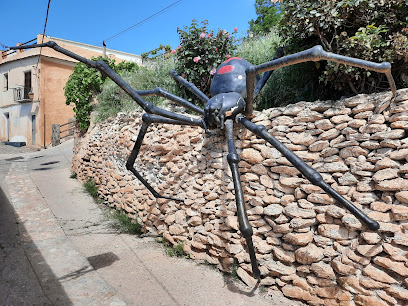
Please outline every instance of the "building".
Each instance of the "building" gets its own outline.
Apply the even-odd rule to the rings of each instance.
[[[0,141],[18,143],[22,142],[28,145],[45,146],[51,144],[52,130],[52,124],[62,124],[67,123],[69,119],[74,117],[73,105],[67,106],[65,102],[64,87],[77,61],[50,48],[36,48],[27,50],[2,51],[0,55]],[[85,44],[48,36],[38,35],[37,38],[24,44],[30,44],[53,41],[62,47],[87,58],[100,56],[104,54],[118,62],[125,60],[142,64],[141,56]]]

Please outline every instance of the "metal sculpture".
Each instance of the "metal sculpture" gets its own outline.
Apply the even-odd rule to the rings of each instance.
[[[318,186],[348,210],[361,221],[371,230],[378,230],[380,224],[366,215],[324,181],[321,175],[280,142],[266,130],[265,126],[252,123],[248,118],[253,110],[253,101],[262,89],[272,73],[276,69],[302,62],[326,60],[367,69],[385,74],[387,78],[394,97],[397,91],[391,73],[391,66],[388,62],[376,63],[326,52],[321,46],[316,46],[310,49],[287,56],[283,56],[280,48],[273,60],[259,65],[253,65],[243,59],[235,57],[228,59],[217,68],[210,90],[212,98],[209,98],[194,85],[181,77],[172,69],[170,73],[174,80],[184,86],[207,105],[203,109],[182,98],[168,92],[161,88],[156,88],[152,90],[135,90],[128,84],[103,61],[95,61],[89,60],[59,46],[51,41],[46,43],[12,47],[11,49],[26,49],[40,47],[49,47],[100,71],[111,79],[142,107],[145,112],[142,117],[142,125],[135,143],[127,162],[126,166],[156,198],[163,198],[178,201],[182,200],[159,194],[140,174],[134,167],[135,162],[144,138],[150,124],[157,123],[180,125],[201,126],[207,134],[211,134],[210,129],[225,129],[228,148],[227,160],[232,173],[240,232],[246,241],[252,267],[253,277],[260,279],[260,273],[252,240],[253,231],[248,219],[245,206],[238,164],[240,159],[235,147],[233,131],[234,127],[234,121],[269,143],[278,150],[312,183]],[[201,120],[165,110],[145,100],[141,97],[154,95],[164,97],[176,103],[201,115]],[[262,78],[257,77],[264,72]]]

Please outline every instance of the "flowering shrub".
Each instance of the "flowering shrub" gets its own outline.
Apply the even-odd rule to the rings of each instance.
[[[291,43],[295,42],[303,49],[320,43],[326,51],[377,62],[387,61],[392,63],[392,73],[398,86],[408,86],[406,79],[408,71],[408,30],[408,1],[404,0],[315,0],[311,1],[295,0],[283,0],[281,4],[283,15],[281,22],[283,36]],[[326,84],[334,87],[342,94],[349,92],[359,93],[364,92],[371,92],[389,88],[384,75],[349,66],[333,64],[329,62],[325,67],[319,67],[322,72],[321,78]]]
[[[212,77],[215,73],[215,68],[228,58],[229,54],[234,51],[236,47],[235,40],[233,36],[238,30],[236,27],[232,35],[225,30],[219,30],[215,33],[211,30],[207,30],[208,21],[202,21],[200,27],[195,19],[190,26],[183,29],[178,28],[178,32],[180,37],[180,46],[174,51],[175,55],[176,71],[184,78],[193,83],[202,91],[208,95]]]

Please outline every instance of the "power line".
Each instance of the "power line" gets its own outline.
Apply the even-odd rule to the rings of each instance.
[[[174,6],[182,1],[183,0],[179,0],[164,8],[150,16],[146,18],[134,25],[112,36],[106,39],[103,42],[97,43],[100,44],[116,37],[124,33],[137,26],[138,26],[152,18],[168,9],[173,6]]]
[[[50,4],[51,0],[49,0],[48,3],[47,9],[45,22],[44,27],[41,43],[41,44],[43,43],[46,30],[48,19]],[[37,68],[38,66],[38,64],[40,60],[42,51],[42,46],[40,49],[38,61],[37,64]]]

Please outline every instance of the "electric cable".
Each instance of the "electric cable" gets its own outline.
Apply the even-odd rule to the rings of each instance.
[[[97,45],[102,44],[102,43],[114,38],[128,31],[133,28],[138,26],[145,22],[161,13],[175,5],[181,2],[183,0],[179,0],[164,8],[150,16],[146,18],[132,26],[112,36],[108,38],[103,40],[103,41],[96,44]]]

